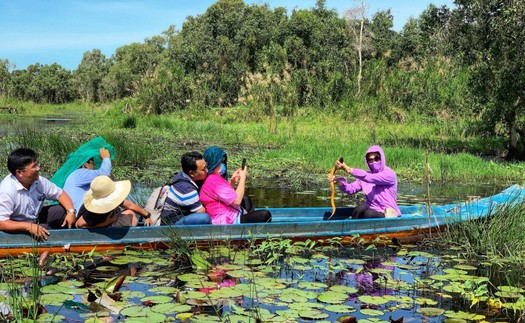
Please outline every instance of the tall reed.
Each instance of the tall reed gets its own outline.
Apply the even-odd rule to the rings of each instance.
[[[447,232],[447,239],[452,242],[459,241],[463,249],[470,255],[495,255],[503,257],[525,260],[523,256],[525,249],[525,204],[521,201],[515,201],[518,203],[513,203],[493,209],[488,217],[467,221],[450,226]]]

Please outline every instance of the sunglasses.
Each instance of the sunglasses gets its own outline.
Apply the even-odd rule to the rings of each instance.
[[[367,160],[367,162],[376,162],[381,160],[381,157],[377,155],[373,157],[368,157]]]

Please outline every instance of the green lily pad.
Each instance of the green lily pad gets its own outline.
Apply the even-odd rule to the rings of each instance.
[[[327,291],[322,293],[318,296],[318,300],[325,303],[334,304],[338,304],[343,303],[348,300],[348,295],[344,293],[337,292],[331,291]]]
[[[64,302],[73,300],[75,296],[67,294],[60,293],[62,294],[54,294],[50,293],[52,294],[43,294],[40,299],[40,303],[43,305],[58,306],[62,306]]]
[[[333,285],[335,286],[331,286],[330,289],[331,291],[344,293],[351,294],[357,293],[357,288],[349,286],[337,285]]]
[[[140,306],[134,305],[132,306],[126,307],[121,310],[120,313],[121,314],[127,317],[146,317],[149,312],[151,312],[151,308]]]
[[[302,318],[314,320],[324,319],[329,317],[329,315],[328,314],[315,309],[306,309],[304,310],[300,310],[298,311],[298,315]]]
[[[474,313],[470,313],[461,311],[457,312],[451,311],[446,311],[444,314],[447,318],[468,320],[477,321],[483,320],[486,317],[483,315]]]
[[[185,287],[192,288],[210,288],[218,286],[216,285],[218,284],[210,281],[203,281],[191,280],[193,281],[188,281],[185,285]]]
[[[195,281],[208,281],[208,279],[206,276],[192,273],[189,273],[185,274],[177,276],[178,279],[183,282]]]
[[[469,270],[477,270],[478,268],[474,266],[470,265],[458,264],[459,265],[455,265],[454,268],[456,269],[468,271]]]
[[[377,305],[381,305],[387,303],[389,300],[387,298],[380,296],[376,296],[364,295],[358,297],[359,301],[360,301],[367,304]]]
[[[62,322],[65,320],[65,316],[61,315],[58,315],[50,313],[46,313],[38,316],[37,322],[54,322],[52,323],[58,322]]]
[[[425,307],[417,310],[417,312],[421,313],[426,316],[430,317],[434,317],[439,316],[445,313],[445,310],[439,308],[429,307]]]
[[[374,316],[379,316],[384,315],[384,312],[380,311],[381,310],[367,309],[361,309],[360,312],[365,315]]]
[[[155,303],[155,304],[159,304],[168,303],[173,301],[173,298],[169,296],[162,295],[158,295],[156,296],[148,296],[141,299],[140,300],[141,302],[145,302],[149,301]]]
[[[356,311],[357,310],[353,307],[346,305],[329,305],[325,307],[325,310],[336,313],[351,313]]]
[[[308,309],[321,309],[325,307],[323,304],[310,302],[296,302],[298,303],[293,303],[289,305],[289,308],[298,311]]]
[[[159,287],[154,287],[147,290],[152,293],[165,294],[175,294],[180,290],[176,288],[168,286],[157,286]]]
[[[216,290],[212,290],[209,295],[210,299],[230,298],[240,297],[244,295],[243,294],[240,290],[233,288],[228,287],[224,287]]]
[[[323,283],[313,282],[300,282],[297,286],[298,288],[311,289],[316,289],[325,288],[329,287],[327,285]]]

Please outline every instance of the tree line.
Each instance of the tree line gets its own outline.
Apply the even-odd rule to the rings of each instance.
[[[0,60],[0,96],[17,100],[28,100],[41,103],[64,103],[78,100],[95,103],[125,100],[146,113],[160,114],[182,109],[200,109],[246,105],[255,116],[276,115],[292,116],[301,108],[339,112],[344,118],[367,116],[405,122],[414,116],[445,119],[463,115],[478,121],[474,127],[476,132],[483,135],[505,134],[508,139],[508,158],[522,158],[525,141],[524,101],[525,83],[525,0],[456,0],[454,8],[430,6],[418,17],[409,19],[400,32],[393,30],[393,16],[390,10],[378,11],[368,20],[365,14],[366,3],[350,9],[341,17],[321,0],[311,9],[287,11],[284,7],[271,8],[267,5],[247,5],[241,0],[219,0],[200,15],[187,17],[180,31],[171,26],[160,35],[120,47],[108,58],[97,48],[85,53],[77,69],[70,71],[57,64],[43,65],[36,63],[23,70],[14,68],[7,59]]]

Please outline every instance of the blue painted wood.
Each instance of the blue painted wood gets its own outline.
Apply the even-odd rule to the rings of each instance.
[[[427,215],[427,205],[400,206],[403,215],[398,218],[352,220],[339,218],[351,215],[352,208],[338,208],[334,216],[335,220],[325,221],[331,213],[331,208],[314,207],[302,208],[269,208],[273,218],[272,223],[228,225],[211,225],[164,227],[140,227],[106,228],[89,230],[77,229],[50,230],[50,235],[47,241],[36,243],[28,234],[0,232],[0,250],[23,248],[30,248],[35,245],[40,248],[53,247],[61,247],[67,244],[74,246],[100,246],[118,244],[146,244],[169,241],[168,236],[175,234],[183,239],[200,241],[237,240],[275,238],[306,238],[327,237],[340,237],[358,235],[377,235],[418,230],[486,216],[502,205],[524,202],[525,190],[518,185],[514,185],[493,196],[469,202],[430,207],[431,215]]]

